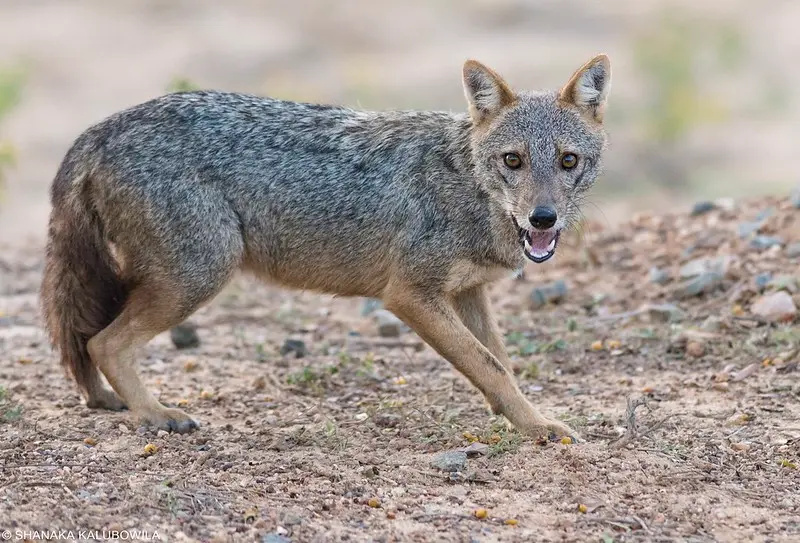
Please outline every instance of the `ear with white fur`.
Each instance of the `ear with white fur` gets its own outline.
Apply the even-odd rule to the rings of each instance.
[[[576,106],[580,110],[599,123],[603,121],[606,103],[611,84],[611,70],[610,61],[607,55],[601,53],[578,69],[560,92],[559,99],[564,103]]]
[[[469,110],[473,121],[477,124],[487,121],[494,117],[504,108],[512,104],[516,99],[513,92],[508,85],[497,73],[475,60],[467,60],[463,68],[463,82],[465,93],[469,106]]]

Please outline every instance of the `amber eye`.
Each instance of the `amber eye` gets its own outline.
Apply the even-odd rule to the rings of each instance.
[[[511,169],[516,169],[520,168],[522,164],[522,160],[518,154],[514,153],[508,153],[504,155],[504,162],[507,167]]]
[[[567,153],[562,156],[561,161],[561,166],[566,170],[571,170],[576,166],[578,162],[578,158],[575,154],[571,153]]]

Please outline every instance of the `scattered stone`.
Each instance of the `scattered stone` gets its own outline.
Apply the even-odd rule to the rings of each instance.
[[[652,267],[649,271],[649,281],[653,283],[661,285],[665,284],[670,281],[670,275],[668,271],[661,269],[657,267]]]
[[[538,309],[550,303],[558,303],[565,297],[568,291],[567,285],[564,281],[560,280],[553,283],[539,287],[534,288],[529,295],[529,304],[531,309]]]
[[[770,283],[772,279],[772,274],[768,272],[764,272],[757,275],[754,279],[755,284],[758,291],[763,292],[767,287]]]
[[[741,381],[755,374],[758,370],[759,364],[753,363],[746,367],[736,373],[732,376],[731,380],[735,382]]]
[[[723,281],[723,276],[721,273],[713,272],[706,272],[694,278],[679,284],[673,291],[673,296],[678,299],[685,299],[711,292],[721,285]]]
[[[745,452],[749,451],[751,447],[751,443],[746,441],[737,442],[731,443],[730,447],[734,450],[740,452]]]
[[[722,320],[718,317],[714,316],[710,316],[701,324],[701,328],[706,331],[713,332],[718,332],[722,327]]]
[[[679,322],[684,319],[685,315],[683,311],[678,307],[672,304],[660,304],[658,305],[652,305],[648,307],[648,314],[651,321],[666,323],[669,322]]]
[[[787,257],[792,258],[796,258],[800,257],[800,242],[793,242],[786,247],[786,253]]]
[[[737,231],[740,238],[746,238],[757,232],[764,224],[766,221],[760,220],[758,221],[740,223],[737,228]]]
[[[679,273],[681,278],[685,279],[699,276],[707,272],[715,272],[723,276],[727,273],[733,260],[732,256],[726,255],[722,255],[718,257],[698,258],[693,260],[682,266]]]
[[[200,340],[197,331],[196,325],[188,321],[175,326],[170,331],[170,336],[174,346],[178,349],[183,349],[196,348],[200,346]]]
[[[488,453],[489,447],[487,444],[476,441],[461,450],[469,457],[472,457],[484,455]]]
[[[701,358],[705,353],[705,346],[702,342],[696,341],[689,341],[687,344],[686,351],[688,355],[697,358]]]
[[[698,216],[706,213],[712,211],[715,207],[714,203],[710,201],[701,201],[694,204],[690,214],[692,216]]]
[[[750,240],[749,247],[759,250],[763,250],[768,249],[774,246],[781,247],[784,243],[780,237],[763,235],[758,235]]]
[[[467,457],[467,453],[463,451],[447,451],[435,455],[431,461],[432,466],[442,471],[449,472],[458,472],[463,471],[466,467]]]
[[[793,207],[800,210],[800,183],[793,191],[790,196],[790,201]]]
[[[369,315],[375,311],[383,307],[382,301],[378,299],[372,298],[368,298],[364,300],[361,311],[361,316],[365,317]]]
[[[287,529],[280,525],[276,527],[276,528],[274,533],[265,534],[262,538],[262,543],[291,543],[290,539],[286,537],[289,533]]]
[[[280,349],[280,353],[282,356],[286,356],[290,354],[294,354],[295,358],[301,358],[305,357],[308,353],[306,345],[302,340],[294,339],[286,339],[284,343]]]
[[[767,219],[775,214],[776,210],[774,207],[768,207],[757,214],[755,218],[756,221],[766,221]]]
[[[790,294],[785,291],[777,291],[761,297],[754,302],[750,308],[752,313],[767,320],[775,322],[789,322],[793,320],[798,311]]]
[[[404,330],[404,323],[390,311],[383,309],[379,309],[374,312],[374,318],[377,324],[379,336],[385,338],[395,338],[400,336]]]

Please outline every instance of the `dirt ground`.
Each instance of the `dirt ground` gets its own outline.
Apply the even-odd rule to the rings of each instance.
[[[193,318],[201,346],[178,350],[167,332],[153,341],[140,356],[145,383],[166,403],[182,406],[199,419],[203,427],[192,435],[156,434],[138,427],[126,414],[87,410],[47,346],[36,311],[42,252],[6,246],[0,253],[0,269],[5,279],[0,290],[0,382],[5,384],[0,407],[0,530],[138,530],[171,541],[793,541],[800,539],[800,392],[796,309],[785,308],[775,323],[759,298],[798,297],[800,213],[786,198],[733,204],[727,201],[701,215],[640,216],[612,231],[590,223],[582,236],[567,238],[554,262],[527,267],[525,278],[503,280],[492,293],[523,391],[548,414],[569,422],[583,437],[581,444],[536,443],[514,432],[488,413],[478,393],[443,360],[405,329],[396,337],[381,337],[375,324],[378,313],[364,314],[364,301],[282,291],[241,278]],[[439,454],[469,446],[477,451],[447,473],[432,464]],[[306,353],[279,354],[287,339],[303,341]],[[559,279],[565,283],[561,298],[538,308]],[[699,295],[691,295],[698,275],[713,278]]]

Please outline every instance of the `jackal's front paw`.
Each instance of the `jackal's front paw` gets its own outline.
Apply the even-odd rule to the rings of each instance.
[[[170,432],[183,433],[188,433],[199,428],[199,423],[194,420],[182,411],[178,409],[170,408],[163,408],[161,409],[155,409],[139,414],[139,420],[142,425],[152,427]]]
[[[564,438],[570,438],[573,444],[582,441],[577,433],[568,426],[555,420],[546,419],[521,429],[521,431],[537,440],[542,442],[551,441],[555,442],[560,441]]]

